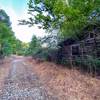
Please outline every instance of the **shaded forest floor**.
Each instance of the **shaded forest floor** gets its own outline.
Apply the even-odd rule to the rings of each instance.
[[[36,60],[32,60],[31,57],[29,60],[33,67],[33,71],[37,74],[45,87],[49,92],[52,95],[56,95],[59,99],[60,100],[100,100],[100,79],[94,78],[87,74],[84,74],[79,71],[75,70],[71,70],[66,68],[62,66],[59,66],[55,64],[47,62],[37,62]]]

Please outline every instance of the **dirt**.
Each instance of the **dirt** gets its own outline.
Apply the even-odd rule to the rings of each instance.
[[[40,81],[40,80],[36,74],[34,73],[36,72],[32,72],[32,68],[31,65],[26,63],[25,59],[21,57],[22,58],[16,57],[18,58],[14,58],[11,62],[10,66],[9,67],[8,75],[4,78],[3,84],[1,90],[0,96],[0,100],[58,100],[56,96],[53,96],[49,94],[48,93]],[[6,73],[5,71],[4,75]]]
[[[56,65],[56,64],[51,63],[42,61],[38,61],[34,60],[30,57],[28,58],[29,57],[12,56],[12,57],[5,60],[4,64],[0,65],[0,100],[100,100],[100,79],[94,78],[87,74],[84,74],[74,69],[74,70],[67,69],[66,67]]]
[[[54,95],[58,97],[58,100],[100,100],[100,79],[94,78],[91,76],[87,74],[84,74],[79,71],[74,69],[75,70],[71,70],[66,67],[61,66],[51,63],[47,62],[43,62],[39,61],[38,62],[35,60],[29,59],[30,62],[28,63],[31,63],[33,67],[33,72],[35,72],[38,76],[40,79],[42,83],[49,93],[49,94]]]
[[[2,88],[4,84],[3,84],[5,80],[5,79],[8,75],[10,67],[10,61],[7,57],[7,60],[6,58],[3,64],[0,64],[0,94],[2,89]]]

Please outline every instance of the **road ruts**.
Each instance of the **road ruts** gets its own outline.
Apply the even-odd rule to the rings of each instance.
[[[27,65],[23,59],[19,59],[21,60],[14,60],[12,61],[12,65],[10,69],[8,77],[5,79],[4,86],[2,89],[2,91],[0,95],[0,100],[58,100],[57,97],[54,97],[48,94],[48,93],[42,85],[39,80],[38,76],[34,73],[32,72],[31,67],[28,67],[31,65]]]

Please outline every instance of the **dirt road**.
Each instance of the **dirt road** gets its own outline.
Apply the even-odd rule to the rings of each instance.
[[[27,64],[24,58],[20,58],[19,60],[18,58],[13,60],[12,60],[8,76],[5,78],[3,87],[2,88],[0,95],[0,100],[58,100],[57,97],[54,97],[48,94],[48,93],[41,83],[37,75],[34,73],[32,71],[31,65]]]
[[[71,70],[59,65],[49,62],[39,62],[36,60],[26,57],[22,57],[17,56],[13,57],[9,57],[5,64],[0,65],[0,100],[100,100],[100,79],[98,79],[94,78],[89,75],[83,74],[80,72],[76,70]]]

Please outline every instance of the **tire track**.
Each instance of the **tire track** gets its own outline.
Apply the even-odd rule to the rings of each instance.
[[[53,97],[48,94],[46,90],[42,85],[39,80],[39,79],[35,73],[32,73],[32,72],[29,66],[31,65],[27,65],[23,59],[19,60],[16,60],[12,61],[12,65],[8,76],[5,80],[4,86],[1,94],[0,95],[0,100],[58,100],[57,97]]]

